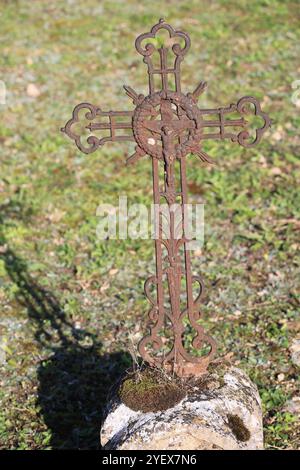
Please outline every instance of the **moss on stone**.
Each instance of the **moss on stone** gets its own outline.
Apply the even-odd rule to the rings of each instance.
[[[244,424],[241,418],[237,415],[228,414],[227,417],[228,421],[228,425],[232,432],[239,441],[245,442],[249,440],[251,436],[250,432],[246,426]]]
[[[120,386],[119,392],[119,396],[123,403],[134,411],[153,412],[165,410],[174,406],[182,400],[186,396],[186,392],[184,388],[180,388],[176,380],[173,381],[164,376],[162,372],[157,369],[148,368],[143,371],[127,376]]]
[[[182,400],[185,396],[194,394],[202,391],[219,389],[225,385],[224,376],[231,365],[228,361],[219,360],[210,364],[206,373],[199,377],[191,377],[181,378],[174,376],[170,377],[166,375],[166,372],[160,369],[148,367],[143,370],[129,373],[122,381],[118,394],[122,402],[134,411],[152,412],[165,410],[174,406]]]

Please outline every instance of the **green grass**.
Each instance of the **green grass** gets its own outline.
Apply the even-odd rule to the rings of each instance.
[[[143,280],[154,271],[152,241],[126,240],[104,242],[96,239],[96,208],[101,202],[118,203],[118,194],[127,194],[129,203],[151,201],[151,170],[148,158],[129,168],[123,165],[130,148],[125,144],[109,144],[91,156],[83,156],[59,130],[69,118],[74,105],[83,100],[98,104],[104,109],[133,109],[122,88],[125,83],[142,93],[147,93],[146,68],[133,46],[136,35],[147,30],[162,16],[170,23],[189,32],[193,46],[182,66],[183,91],[192,91],[201,79],[209,81],[209,89],[201,98],[200,105],[204,107],[227,105],[245,94],[257,96],[273,120],[272,128],[258,147],[246,150],[229,143],[207,143],[205,148],[219,165],[209,168],[203,167],[195,157],[188,160],[188,173],[191,201],[205,201],[205,245],[202,252],[194,257],[194,270],[203,276],[207,287],[203,310],[203,322],[217,340],[220,354],[234,352],[234,361],[247,371],[259,388],[264,408],[265,442],[267,448],[299,448],[300,426],[285,409],[287,401],[299,392],[299,373],[290,358],[289,347],[291,341],[299,332],[299,195],[299,107],[292,103],[292,81],[299,79],[299,4],[295,1],[264,0],[245,1],[170,1],[163,12],[160,1],[80,0],[69,2],[61,1],[1,1],[1,31],[0,78],[7,86],[7,105],[0,105],[1,172],[0,177],[0,263],[1,347],[5,349],[6,361],[1,367],[0,447],[11,449],[97,448],[102,409],[107,391],[120,372],[130,364],[128,349],[130,333],[135,342],[139,339],[148,307],[142,291]],[[26,93],[29,83],[35,83],[41,93],[36,99]]]

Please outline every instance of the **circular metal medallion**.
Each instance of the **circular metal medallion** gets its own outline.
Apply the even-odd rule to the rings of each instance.
[[[133,120],[133,131],[135,139],[139,147],[143,149],[145,153],[158,159],[163,159],[162,144],[162,134],[167,130],[174,145],[174,150],[177,158],[181,158],[192,151],[196,144],[198,146],[201,139],[202,129],[202,117],[200,111],[194,101],[189,97],[177,92],[167,91],[160,91],[152,94],[146,97],[137,107],[134,113]]]

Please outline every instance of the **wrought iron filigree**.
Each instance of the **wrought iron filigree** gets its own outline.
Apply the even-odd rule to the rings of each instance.
[[[82,103],[75,107],[72,118],[62,130],[74,141],[79,149],[87,154],[93,152],[100,146],[109,141],[119,141],[134,140],[136,144],[135,153],[127,159],[126,164],[132,164],[145,155],[152,157],[153,184],[154,202],[159,209],[157,229],[158,235],[155,241],[156,263],[156,274],[149,277],[145,283],[145,294],[151,305],[149,313],[150,331],[140,342],[139,351],[143,359],[151,365],[164,367],[172,370],[180,376],[202,374],[216,351],[216,344],[199,323],[200,315],[200,304],[203,292],[203,284],[201,278],[192,274],[190,252],[187,248],[188,239],[184,229],[185,212],[184,208],[187,203],[186,159],[189,154],[197,155],[203,162],[212,163],[211,159],[202,148],[202,142],[207,139],[220,140],[228,139],[246,148],[256,145],[271,123],[269,117],[262,111],[259,103],[255,98],[248,96],[242,98],[235,104],[214,109],[202,109],[198,107],[197,102],[201,94],[205,91],[207,84],[202,80],[192,93],[183,94],[181,90],[180,67],[185,55],[190,47],[190,39],[187,33],[175,30],[162,19],[150,31],[137,37],[135,44],[137,52],[142,55],[147,66],[149,81],[149,96],[136,93],[130,86],[124,86],[126,93],[132,100],[136,108],[132,111],[104,111],[88,103]],[[255,129],[255,136],[251,138],[246,118],[251,112],[262,119],[262,127]],[[197,351],[207,347],[201,355],[193,354],[190,348],[185,347],[185,330],[187,321],[194,333],[192,347]],[[80,121],[81,110],[85,111],[84,118],[89,123],[83,127],[90,133],[83,144],[81,133],[73,129]],[[164,200],[170,209],[170,215],[168,223],[168,237],[164,233],[162,221],[163,215],[160,209]],[[162,164],[164,169],[163,186],[160,186],[159,168]],[[159,39],[159,34],[162,30],[168,34],[163,44]],[[172,208],[179,203],[179,223]],[[180,182],[176,181],[175,165],[179,166]],[[94,133],[107,131],[110,134],[100,138]],[[168,323],[171,337],[167,339],[164,333]],[[128,135],[118,134],[120,129],[127,129]],[[172,344],[166,352],[164,346],[167,340]],[[158,66],[154,59],[158,53]]]

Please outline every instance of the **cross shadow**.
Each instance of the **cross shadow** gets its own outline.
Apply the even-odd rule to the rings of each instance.
[[[49,356],[38,365],[37,373],[39,382],[38,389],[37,403],[46,425],[51,431],[51,441],[46,445],[53,449],[99,449],[99,435],[102,415],[109,390],[131,364],[131,358],[128,353],[120,352],[104,355],[99,354],[101,344],[95,335],[83,329],[77,329],[68,319],[65,312],[56,297],[46,289],[38,284],[28,272],[27,263],[12,251],[6,241],[3,231],[5,221],[4,212],[11,218],[10,207],[0,207],[0,257],[3,261],[8,275],[14,284],[18,287],[17,302],[26,308],[28,316],[34,327],[34,335],[40,346],[50,351]],[[89,346],[85,346],[87,338]]]

